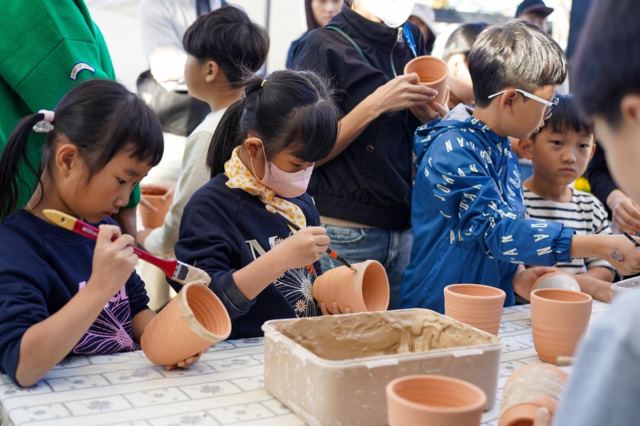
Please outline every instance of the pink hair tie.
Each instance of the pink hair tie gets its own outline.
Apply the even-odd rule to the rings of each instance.
[[[54,126],[51,123],[54,121],[55,115],[54,111],[45,110],[41,110],[37,112],[44,115],[44,119],[40,121],[33,126],[33,131],[40,133],[47,133],[53,130]]]

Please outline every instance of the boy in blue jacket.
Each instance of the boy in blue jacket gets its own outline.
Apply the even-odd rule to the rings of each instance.
[[[418,168],[412,202],[412,223],[414,238],[410,264],[404,274],[398,308],[423,307],[444,312],[443,288],[451,283],[476,283],[502,288],[506,293],[505,307],[515,304],[513,291],[528,300],[532,285],[536,278],[553,270],[544,267],[525,269],[525,264],[551,266],[559,262],[570,262],[572,257],[594,257],[608,260],[615,268],[623,268],[625,273],[636,271],[640,265],[640,251],[622,236],[590,235],[574,235],[574,230],[559,223],[524,219],[525,208],[522,195],[522,183],[517,160],[511,151],[508,136],[525,140],[544,125],[544,120],[550,117],[557,100],[555,93],[567,76],[567,63],[562,49],[546,34],[531,24],[518,20],[503,24],[492,25],[480,34],[469,55],[468,64],[473,83],[476,109],[472,110],[460,104],[441,120],[418,128],[414,142]]]

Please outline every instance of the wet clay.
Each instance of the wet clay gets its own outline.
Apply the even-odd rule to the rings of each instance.
[[[332,360],[342,360],[362,358],[393,354],[416,353],[434,350],[493,343],[499,343],[499,339],[486,333],[482,333],[464,324],[427,310],[422,310],[412,315],[406,315],[401,311],[383,312],[373,312],[365,314],[316,318],[292,321],[279,327],[279,331],[286,336],[323,359]]]
[[[544,401],[549,401],[555,404],[560,398],[562,394],[567,376],[563,373],[559,375],[556,371],[550,369],[535,367],[529,369],[513,375],[506,384],[503,393],[503,397],[500,409],[500,419],[510,409],[518,405],[530,403],[542,406]]]
[[[181,280],[178,278],[172,278],[172,280],[184,285],[191,283],[196,283],[201,284],[207,287],[211,281],[211,278],[208,273],[201,269],[194,266],[188,266],[188,273],[185,279]]]
[[[194,314],[188,303],[186,294],[184,294],[179,300],[178,304],[179,304],[183,319],[187,322],[192,331],[205,340],[214,341],[218,337],[206,330],[198,320]],[[194,266],[189,266],[188,274],[184,281],[177,279],[173,280],[184,285],[191,284],[201,285],[207,288],[212,278],[203,270]],[[185,291],[182,291],[178,294],[186,293]]]

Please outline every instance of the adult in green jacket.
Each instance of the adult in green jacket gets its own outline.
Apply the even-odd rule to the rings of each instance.
[[[58,101],[74,86],[85,80],[95,78],[115,79],[114,70],[105,40],[97,26],[93,21],[83,0],[0,0],[0,8],[3,12],[3,22],[0,26],[0,155],[12,131],[22,118],[43,109],[53,110]],[[25,206],[35,191],[36,179],[30,168],[26,164],[21,167],[20,174],[23,184],[19,189],[19,208]],[[129,205],[121,211],[120,221],[126,232],[135,234],[135,208],[140,198],[140,191],[137,187],[132,194]],[[28,163],[34,170],[38,168],[45,139],[44,134],[32,132],[28,145]]]

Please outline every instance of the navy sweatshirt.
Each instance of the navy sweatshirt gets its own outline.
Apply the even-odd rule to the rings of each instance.
[[[91,274],[95,241],[89,239],[47,222],[24,210],[20,210],[0,224],[0,373],[8,374],[14,382],[19,359],[21,340],[28,328],[46,319],[58,311],[85,286]],[[108,302],[99,316],[70,354],[106,354],[138,350],[133,340],[131,319],[147,307],[148,299],[144,284],[134,271],[124,288]],[[99,224],[115,224],[114,220],[104,219]]]
[[[205,270],[211,277],[210,289],[221,299],[228,311],[232,321],[231,339],[262,336],[261,327],[267,320],[321,315],[312,296],[312,287],[316,274],[320,274],[319,262],[306,268],[288,271],[264,290],[253,300],[248,300],[238,289],[232,277],[234,272],[246,266],[291,235],[291,230],[273,214],[267,211],[259,198],[239,189],[233,189],[226,186],[227,178],[224,174],[219,174],[196,192],[191,198],[185,209],[181,223],[179,240],[174,249],[177,259]],[[305,215],[308,226],[319,226],[319,215],[310,196],[305,194],[300,197],[288,200],[299,206]],[[180,290],[181,284],[169,281],[176,291]]]

